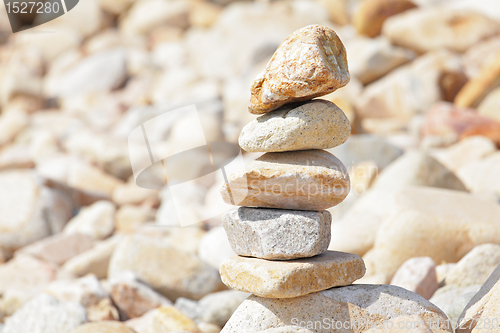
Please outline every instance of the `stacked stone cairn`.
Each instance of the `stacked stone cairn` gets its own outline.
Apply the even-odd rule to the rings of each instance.
[[[253,83],[249,111],[254,114],[263,114],[243,128],[239,141],[241,148],[248,152],[265,152],[262,156],[247,165],[244,170],[228,174],[227,182],[221,187],[221,194],[225,202],[242,206],[225,214],[223,224],[232,248],[238,255],[223,262],[220,269],[222,281],[231,288],[251,293],[260,298],[283,299],[295,298],[335,287],[350,285],[365,274],[364,261],[357,255],[332,251],[328,251],[331,237],[331,214],[325,210],[338,204],[349,194],[350,184],[348,172],[340,160],[325,150],[343,144],[349,136],[351,130],[349,121],[343,112],[332,102],[313,98],[330,93],[350,82],[345,49],[340,39],[333,30],[317,25],[311,25],[294,32],[279,47],[264,70]],[[226,327],[222,332],[236,332],[235,328]]]

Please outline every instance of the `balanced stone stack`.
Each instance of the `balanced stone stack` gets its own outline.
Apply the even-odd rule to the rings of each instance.
[[[231,288],[251,293],[261,298],[294,298],[340,286],[347,286],[364,275],[365,267],[362,259],[357,255],[327,250],[331,239],[331,215],[326,209],[338,204],[349,194],[350,182],[347,170],[340,160],[325,150],[343,144],[350,134],[350,124],[344,113],[334,104],[326,100],[312,99],[332,92],[348,83],[349,77],[345,49],[341,41],[333,30],[317,25],[312,25],[296,31],[283,42],[272,57],[265,70],[255,81],[252,87],[249,111],[254,114],[264,114],[245,126],[239,138],[240,147],[249,152],[265,152],[262,156],[247,165],[245,169],[230,174],[221,189],[221,194],[225,202],[242,206],[226,214],[222,221],[232,248],[239,256],[225,260],[220,267],[222,281]],[[236,332],[234,328],[226,327],[223,332]]]

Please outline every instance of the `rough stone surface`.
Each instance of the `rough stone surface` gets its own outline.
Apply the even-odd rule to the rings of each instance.
[[[111,202],[102,200],[95,203],[88,207],[83,208],[77,215],[68,222],[64,229],[64,233],[68,234],[77,233],[85,234],[95,239],[103,239],[108,237],[113,232],[114,226],[115,207]]]
[[[433,331],[430,326],[434,327],[431,323],[427,324],[422,318],[417,315],[412,315],[410,316],[405,316],[397,317],[386,322],[385,326],[376,328],[369,329],[366,333],[376,333],[374,332],[383,333],[432,333]]]
[[[82,325],[71,331],[71,333],[95,333],[99,332],[106,333],[136,333],[134,330],[119,322],[115,321],[103,321],[97,322],[89,323]]]
[[[407,47],[421,53],[441,48],[447,48],[459,52],[463,52],[480,40],[484,39],[497,33],[499,27],[498,23],[484,15],[476,12],[468,10],[452,9],[444,10],[438,7],[430,7],[411,10],[388,19],[385,23],[383,29],[383,34],[389,38],[393,44]],[[433,31],[430,35],[429,31]]]
[[[232,248],[239,255],[265,259],[284,260],[311,257],[326,251],[330,242],[331,214],[327,211],[298,211],[271,209],[241,207],[225,214],[223,218],[223,225]]]
[[[348,69],[345,49],[341,41],[333,30],[317,25],[310,25],[295,32],[282,43],[269,62],[264,72],[259,75],[253,83],[251,90],[251,97],[249,107],[251,113],[258,114],[270,112],[287,103],[302,101],[327,94],[347,84],[350,80]]]
[[[487,326],[481,325],[487,319],[492,320],[500,318],[499,307],[498,308],[500,293],[500,285],[499,281],[500,277],[500,266],[498,266],[483,285],[479,291],[469,302],[460,316],[458,321],[459,327],[456,331],[458,333],[481,332],[498,332],[499,328],[496,324],[493,326]]]
[[[245,169],[228,175],[229,184],[224,184],[221,188],[221,195],[225,203],[245,206],[305,210],[322,210],[337,205],[346,197],[350,189],[348,172],[342,162],[330,153],[320,150],[277,153],[267,153],[247,165]]]
[[[147,312],[163,305],[172,305],[172,303],[166,298],[152,289],[147,285],[138,280],[133,272],[127,271],[109,280],[110,290],[110,295],[114,303],[127,318],[134,318],[142,316]]]
[[[382,321],[394,319],[402,316],[413,315],[418,316],[430,326],[432,322],[439,322],[439,326],[443,331],[452,332],[446,325],[446,315],[434,305],[418,295],[399,287],[386,285],[357,285],[330,289],[296,298],[286,299],[275,299],[263,298],[252,295],[238,308],[221,332],[226,333],[255,332],[295,332],[293,326],[304,330],[298,332],[312,332],[316,333],[331,332],[339,332],[335,328],[324,326],[314,329],[314,324],[318,321],[323,323],[326,317],[329,324],[341,323],[353,321],[357,322],[359,326],[345,332],[362,332]],[[307,329],[308,324],[313,326]]]
[[[6,321],[5,326],[2,333],[17,333],[21,332],[40,333],[63,333],[69,332],[86,321],[85,309],[81,306],[75,303],[58,302],[55,298],[46,294],[41,294],[26,304]]]
[[[469,194],[449,190],[413,187],[401,190],[397,195],[397,201],[400,208],[399,212],[384,221],[377,233],[372,256],[375,274],[380,273],[392,276],[403,262],[412,257],[423,256],[431,257],[435,262],[456,262],[476,246],[485,243],[497,243],[500,238],[500,225],[496,219],[500,212],[500,208],[498,204],[479,199]],[[367,266],[373,264],[367,262]]]
[[[378,36],[381,32],[383,24],[387,18],[405,11],[417,7],[412,1],[406,0],[365,0],[363,1],[359,1],[353,13],[352,22],[359,34],[367,35],[372,38]]]
[[[154,289],[172,301],[181,296],[194,299],[198,299],[211,292],[218,290],[221,285],[217,270],[200,260],[197,256],[174,247],[162,237],[148,237],[141,235],[126,237],[115,250],[109,264],[108,277],[112,278],[127,270],[134,272],[139,278],[147,283]],[[150,265],[153,261],[156,265]]]
[[[453,285],[459,287],[463,287],[471,285],[481,285],[485,283],[488,278],[500,263],[500,245],[494,244],[482,244],[477,246],[461,259],[457,264],[447,275],[445,281],[446,285]]]
[[[222,281],[228,286],[236,290],[252,293],[259,296],[274,298],[292,298],[327,289],[336,286],[342,286],[350,284],[364,275],[365,269],[362,259],[357,255],[332,251],[328,251],[320,255],[305,259],[297,259],[290,261],[271,261],[253,258],[235,257],[225,260],[222,264],[220,269]]]
[[[287,105],[271,113],[259,117],[248,124],[243,128],[239,138],[239,146],[247,152],[280,152],[315,149],[326,149],[335,147],[345,142],[351,131],[350,124],[345,114],[334,104],[325,100],[313,100],[299,106],[293,105]]]
[[[407,289],[416,293],[429,300],[438,288],[438,285],[435,262],[429,257],[418,257],[416,258],[412,258],[406,261],[398,270],[395,274],[391,282],[391,284]]]

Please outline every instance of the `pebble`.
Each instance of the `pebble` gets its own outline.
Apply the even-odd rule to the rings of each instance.
[[[500,87],[497,87],[489,92],[480,103],[477,108],[478,114],[493,119],[500,123]]]
[[[98,279],[93,275],[87,275],[85,277],[73,280],[57,280],[51,283],[45,288],[44,292],[53,296],[60,301],[77,303],[85,307],[88,320],[90,321],[113,320],[118,320],[119,318],[118,310],[113,306],[109,297],[105,290],[101,286]]]
[[[468,164],[482,159],[488,155],[495,152],[497,150],[495,144],[489,139],[482,136],[470,136],[446,148],[432,150],[434,151],[429,153],[450,170],[456,172],[463,167]]]
[[[270,112],[287,103],[303,101],[330,93],[347,84],[350,78],[348,70],[345,48],[336,33],[331,29],[317,25],[311,25],[296,31],[281,44],[269,62],[264,72],[259,75],[252,84],[249,108],[250,113],[259,114]],[[311,72],[312,67],[316,69]],[[303,48],[304,44],[309,45]]]
[[[455,104],[440,102],[433,105],[426,113],[421,133],[424,139],[437,139],[436,146],[447,146],[467,137],[480,135],[490,139],[498,146],[500,143],[500,123],[487,117],[481,116],[473,109],[458,108]]]
[[[114,221],[115,207],[111,202],[102,200],[95,203],[90,206],[81,209],[79,213],[67,223],[64,229],[64,233],[68,234],[77,233],[88,235],[94,239],[105,239],[113,232],[114,226]]]
[[[0,173],[0,227],[2,231],[0,235],[0,250],[5,258],[10,258],[15,250],[58,232],[61,231],[64,225],[69,219],[71,215],[71,204],[56,191],[38,185],[34,176],[32,173],[20,171],[6,171]]]
[[[280,152],[315,149],[326,149],[335,147],[345,142],[350,134],[350,126],[349,121],[343,112],[334,104],[325,100],[313,100],[299,106],[294,105],[286,106],[272,112],[259,117],[246,125],[242,130],[238,141],[241,148],[248,152]]]
[[[390,18],[385,22],[382,33],[390,39],[393,44],[406,47],[421,53],[442,48],[447,48],[459,52],[464,52],[473,45],[481,40],[497,34],[498,30],[498,26],[495,21],[483,14],[468,10],[452,9],[444,10],[438,7],[429,7],[409,11]],[[431,30],[432,34],[427,33]]]
[[[482,285],[475,285],[472,286],[457,288],[453,286],[440,288],[433,296],[430,300],[431,303],[434,304],[456,322],[459,317],[460,313],[455,316],[451,316],[452,306],[456,300],[465,295],[473,294],[474,295],[478,292]],[[465,308],[465,306],[461,309]]]
[[[15,255],[25,254],[59,265],[63,264],[70,259],[92,248],[94,244],[94,240],[89,236],[80,233],[66,234],[61,233],[47,237],[41,240],[31,244],[16,251]]]
[[[450,328],[446,326],[447,317],[442,311],[421,296],[399,287],[386,285],[356,285],[335,288],[291,299],[277,299],[263,298],[252,295],[240,305],[221,332],[222,333],[261,332],[269,329],[269,332],[295,332],[293,327],[305,330],[300,332],[338,332],[334,325],[338,322],[344,324],[353,322],[360,326],[351,327],[352,331],[364,331],[382,321],[409,315],[416,315],[422,318],[430,327],[438,327],[445,332],[451,332]],[[315,323],[326,323],[331,326],[322,326],[318,329],[314,327]],[[394,304],[394,306],[387,306],[387,304]],[[284,331],[278,331],[278,327]]]
[[[387,38],[382,36],[375,38],[359,37],[351,41],[346,42],[346,48],[349,49],[348,56],[349,70],[352,77],[356,77],[362,84],[366,85],[371,83],[384,76],[394,69],[414,59],[417,55],[411,50],[392,45]]]
[[[464,108],[468,107],[477,108],[488,94],[490,92],[494,89],[500,86],[497,79],[498,75],[500,75],[500,51],[496,51],[496,59],[484,65],[478,75],[467,82],[464,87],[460,90],[455,98],[454,102],[456,106]]]
[[[431,105],[440,100],[442,94],[439,82],[441,75],[445,72],[461,72],[461,62],[459,56],[447,50],[432,51],[403,66],[399,67],[382,78],[367,86],[358,99],[356,105],[361,117],[373,118],[392,117],[404,120],[408,120],[414,115],[420,113],[425,113]]]
[[[96,278],[103,279],[107,277],[109,263],[111,256],[120,240],[121,240],[120,236],[114,236],[102,241],[96,243],[94,247],[73,257],[64,263],[61,269],[63,272],[67,272],[76,277],[80,277],[89,274],[93,274],[98,277]]]
[[[223,225],[232,248],[238,255],[243,256],[275,260],[286,260],[311,257],[325,252],[328,248],[331,236],[331,214],[327,211],[298,211],[241,207],[225,214],[223,218]]]
[[[457,171],[457,174],[471,192],[479,193],[482,192],[491,192],[500,196],[500,178],[497,171],[500,165],[500,152],[495,152],[495,153],[488,155],[484,158],[470,163],[464,166]]]
[[[416,257],[407,260],[397,271],[392,279],[391,284],[397,286],[401,287],[416,293],[429,300],[438,288],[438,283],[436,271],[436,265],[432,258],[426,257]]]
[[[86,322],[86,316],[85,309],[80,305],[76,303],[64,302],[60,302],[50,295],[45,294],[41,294],[27,303],[22,308],[6,320],[2,333],[17,333],[21,332],[40,333],[55,333],[70,332],[78,326]]]
[[[45,86],[46,94],[53,97],[65,97],[85,93],[99,91],[109,91],[116,88],[122,84],[126,77],[126,51],[120,48],[115,49],[107,50],[89,56],[83,59],[76,64],[65,71],[58,73],[54,70],[50,71],[47,75]]]
[[[387,139],[382,136],[367,134],[360,134],[356,135],[351,135],[344,144],[329,150],[328,151],[333,154],[345,164],[348,169],[350,169],[356,164],[367,161],[373,161],[380,171],[389,165],[404,153],[402,149],[390,143]]]
[[[236,254],[232,249],[225,231],[222,227],[215,227],[210,230],[201,238],[198,249],[199,258],[218,270],[222,262],[226,259],[235,256]],[[217,190],[218,193],[218,187]]]
[[[2,315],[10,315],[20,308],[24,303],[41,292],[51,282],[56,279],[56,266],[52,264],[31,257],[27,255],[20,255],[4,264],[0,265],[0,293],[3,295],[0,303]]]
[[[411,0],[378,0],[372,1],[366,0],[364,1],[359,1],[355,7],[352,17],[352,23],[359,34],[366,35],[372,38],[378,36],[381,32],[385,20],[392,16],[417,7]]]
[[[175,304],[175,307],[192,319],[197,322],[209,323],[221,327],[223,327],[237,308],[244,300],[248,298],[249,294],[233,290],[227,290],[209,294],[198,301],[194,301],[184,298],[178,298]]]
[[[498,305],[500,301],[499,281],[500,277],[500,267],[497,267],[482,286],[475,296],[470,301],[466,306],[459,318],[458,323],[459,327],[463,327],[465,329],[459,329],[458,332],[463,333],[486,331],[497,331],[498,329],[496,322],[500,316]],[[491,326],[488,326],[477,325],[481,321]]]
[[[349,178],[346,168],[334,155],[322,150],[275,153],[267,153],[247,165],[245,169],[228,175],[229,184],[224,184],[221,188],[221,196],[226,204],[236,204],[242,206],[277,208],[297,210],[323,210],[338,204],[346,197],[350,189]]]
[[[126,271],[121,274],[115,276],[109,280],[110,291],[110,295],[114,303],[125,317],[128,319],[140,317],[149,311],[164,305],[172,305],[172,302],[152,289],[146,284],[142,282],[130,271]]]
[[[197,256],[174,247],[163,237],[147,237],[143,235],[128,236],[116,247],[109,264],[108,277],[112,278],[128,270],[134,272],[138,278],[149,284],[152,288],[169,299],[174,300],[179,297],[187,297],[193,299],[199,299],[209,293],[221,289],[220,277],[217,270],[200,260]],[[150,265],[152,261],[156,265]]]
[[[195,322],[183,314],[179,310],[172,306],[163,306],[152,311],[151,318],[148,326],[151,333],[165,333],[175,331],[186,331],[192,333],[201,333]]]
[[[80,326],[70,332],[71,333],[94,333],[98,332],[113,333],[136,333],[134,330],[119,322],[115,321],[103,321],[99,322],[86,323]]]
[[[252,258],[236,257],[225,260],[222,264],[220,270],[222,281],[231,288],[263,297],[278,298],[292,298],[327,289],[337,286],[345,286],[362,277],[365,272],[363,260],[357,255],[332,251],[328,251],[320,255],[311,258],[286,261],[272,261]]]
[[[482,244],[475,247],[461,259],[447,275],[445,281],[446,285],[453,285],[457,287],[463,287],[471,285],[481,285],[485,283],[488,278],[500,263],[500,245],[494,244]]]
[[[461,180],[451,171],[445,167],[434,158],[423,152],[417,151],[409,151],[385,168],[379,175],[372,188],[365,193],[352,206],[341,219],[332,225],[332,237],[330,249],[363,255],[373,247],[378,231],[383,223],[400,210],[400,206],[396,200],[402,188],[409,186],[421,186],[445,188],[460,191],[466,191],[465,187]]]
[[[410,258],[418,256],[429,256],[436,262],[455,262],[459,260],[477,245],[496,242],[500,234],[500,227],[495,221],[494,217],[500,215],[500,208],[498,204],[482,200],[466,193],[442,189],[418,187],[404,189],[397,193],[399,213],[384,221],[377,233],[372,257],[375,265],[375,274],[382,273],[392,276],[400,265]]]

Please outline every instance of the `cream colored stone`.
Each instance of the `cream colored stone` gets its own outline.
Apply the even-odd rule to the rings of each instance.
[[[430,257],[416,257],[408,260],[397,270],[391,282],[391,285],[399,286],[416,293],[429,300],[438,288],[438,283],[436,271],[436,264]]]
[[[239,138],[239,146],[247,152],[280,152],[315,149],[328,149],[340,145],[346,141],[351,130],[349,121],[343,112],[334,104],[325,100],[314,100],[298,106],[286,106],[258,118],[248,124],[243,128]]]
[[[153,222],[155,219],[156,210],[152,209],[148,207],[141,206],[127,205],[122,205],[117,211],[115,217],[115,229],[119,232],[132,232],[145,224],[149,222]]]
[[[99,279],[103,279],[107,277],[108,267],[111,256],[121,238],[117,236],[113,236],[104,241],[96,243],[96,245],[91,249],[69,259],[61,268],[62,271],[70,274],[76,277],[92,274],[96,275]]]
[[[195,323],[176,308],[172,306],[163,306],[155,310],[154,309],[151,319],[150,332],[159,333],[164,333],[176,331],[186,331],[192,333],[201,333],[201,332]]]
[[[447,316],[440,310],[422,297],[400,287],[385,285],[354,285],[352,286],[339,287],[299,297],[287,299],[275,299],[263,298],[252,295],[240,305],[223,329],[220,333],[255,333],[259,332],[280,333],[307,333],[360,332],[364,332],[387,320],[397,320],[402,317],[409,316],[417,316],[436,332],[453,332],[447,324]],[[336,329],[334,324],[345,325],[346,329]]]
[[[355,8],[352,19],[352,23],[360,35],[361,34],[366,35],[372,38],[378,36],[381,32],[384,21],[394,15],[396,15],[405,11],[417,7],[411,0],[363,0],[358,2],[357,6]]]
[[[91,237],[98,240],[106,238],[111,235],[114,229],[114,223],[115,207],[111,202],[102,200],[95,203],[90,206],[81,209],[81,211],[73,218],[66,225],[63,232],[67,234],[80,233]]]
[[[450,170],[456,172],[461,168],[470,163],[480,160],[490,154],[497,150],[495,144],[488,138],[481,136],[474,136],[470,137],[467,137],[455,144],[446,148],[433,150],[429,153]]]
[[[460,73],[462,70],[461,60],[458,55],[446,50],[437,50],[425,54],[415,60],[392,71],[382,78],[367,86],[357,100],[356,106],[359,114],[362,118],[379,118],[394,117],[406,122],[416,114],[427,112],[431,105],[442,99],[442,92],[440,86],[440,79],[445,72]]]
[[[461,259],[451,271],[447,275],[445,281],[447,286],[452,285],[458,287],[463,287],[473,285],[481,285],[485,283],[488,278],[500,263],[500,245],[496,244],[482,244],[477,246]]]
[[[239,255],[274,260],[286,260],[312,257],[326,251],[330,242],[331,214],[326,211],[298,211],[278,209],[269,209],[241,207],[225,214],[223,218],[223,225],[232,248]]]
[[[399,15],[389,18],[385,23],[383,27],[382,33],[390,39],[393,44],[403,46],[414,50],[421,53],[441,48],[447,48],[459,52],[463,52],[476,43],[481,40],[494,35],[498,33],[499,24],[485,15],[470,10],[450,9],[444,10],[438,7],[428,7],[408,11]]]
[[[349,76],[345,49],[341,41],[333,30],[317,25],[312,25],[298,30],[291,35],[282,43],[269,62],[264,72],[259,75],[254,82],[251,89],[252,94],[249,106],[249,112],[256,114],[266,113],[274,110],[287,103],[302,101],[327,94],[349,83]]]
[[[68,260],[92,248],[94,244],[93,238],[87,235],[81,233],[65,234],[60,233],[43,239],[21,249],[16,251],[15,255],[23,254],[27,254],[32,256],[58,265],[62,265]]]
[[[500,178],[498,172],[500,164],[500,152],[496,152],[487,156],[483,159],[474,161],[465,165],[456,172],[458,176],[470,191],[478,193],[483,192],[489,192],[500,196]]]
[[[499,281],[500,277],[500,265],[492,273],[476,295],[469,302],[460,316],[458,322],[459,328],[455,331],[458,333],[484,332],[482,333],[491,332],[496,333],[500,331],[500,327],[497,323],[500,316],[500,310],[498,306],[500,299],[500,285]],[[483,325],[487,323],[487,327]]]
[[[476,246],[485,243],[498,243],[500,238],[500,226],[495,218],[500,215],[500,207],[497,203],[493,203],[479,199],[467,193],[447,190],[418,187],[404,189],[398,192],[396,197],[399,212],[384,221],[378,230],[372,255],[375,274],[381,273],[392,276],[403,262],[412,257],[425,256],[431,257],[435,262],[456,262]]]
[[[267,153],[247,165],[245,169],[228,175],[229,184],[223,184],[220,192],[225,203],[245,206],[305,210],[323,210],[338,204],[346,197],[350,189],[349,177],[345,166],[334,155],[322,150],[275,153]]]
[[[494,60],[483,65],[479,74],[467,82],[457,94],[454,100],[454,102],[457,107],[468,108],[468,107],[477,108],[490,92],[499,87],[500,87],[500,51],[497,51]]]
[[[222,280],[227,286],[240,291],[248,292],[262,297],[279,298],[293,298],[338,286],[345,286],[362,277],[365,272],[364,264],[361,258],[357,255],[339,252],[328,251],[320,255],[311,258],[286,261],[272,261],[260,259],[240,257],[235,257],[225,260],[221,265],[220,271]]]
[[[467,50],[463,55],[462,59],[465,71],[465,72],[469,78],[473,78],[479,75],[483,66],[494,61],[496,57],[498,52],[500,52],[500,37],[496,36],[477,43],[472,47]]]
[[[493,119],[500,122],[500,87],[497,87],[488,94],[482,101],[478,106],[477,110],[479,114]]]
[[[217,270],[200,260],[197,256],[174,247],[166,237],[154,237],[142,235],[136,235],[125,238],[116,248],[110,261],[108,273],[109,279],[117,276],[128,270],[132,271],[142,280],[147,283],[155,290],[172,300],[182,296],[194,299],[198,299],[221,288],[221,283]]]

